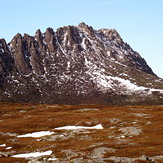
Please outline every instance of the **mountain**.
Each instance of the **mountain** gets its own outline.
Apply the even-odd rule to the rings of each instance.
[[[163,103],[163,79],[159,78],[147,64],[145,60],[126,43],[122,39],[121,37],[115,29],[102,29],[96,30],[84,23],[81,23],[77,26],[67,26],[59,28],[55,31],[51,28],[47,28],[45,33],[43,33],[39,30],[37,30],[35,36],[16,34],[14,38],[7,44],[4,39],[0,39],[0,102],[23,102],[46,103],[75,104],[84,104],[88,103],[101,104],[114,104],[118,105],[125,104],[159,104]]]

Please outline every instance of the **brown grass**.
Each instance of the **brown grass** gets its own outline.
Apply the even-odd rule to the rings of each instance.
[[[0,158],[0,162],[12,162],[16,161],[21,162],[27,162],[27,160],[14,158],[10,157],[10,155],[31,152],[52,150],[54,155],[61,160],[66,159],[70,160],[74,158],[82,157],[84,159],[90,159],[90,156],[94,149],[98,147],[105,147],[115,149],[115,152],[106,152],[103,157],[107,158],[113,156],[135,158],[144,155],[149,156],[154,156],[163,155],[163,106],[119,106],[110,107],[112,106],[89,105],[79,105],[75,106],[67,105],[49,105],[19,104],[6,104],[0,103],[0,144],[5,144],[12,147],[12,149],[7,150],[6,147],[0,147],[1,156]],[[71,125],[93,126],[98,124],[102,124],[104,128],[103,130],[89,130],[89,133],[68,131],[58,131],[53,129],[56,127]],[[14,135],[10,134],[15,134],[19,135],[39,131],[48,131],[48,130],[56,132],[52,135],[65,135],[64,139],[58,136],[56,139],[52,139],[52,136],[47,136],[39,138],[18,138]],[[142,132],[140,135],[130,137],[130,134],[124,138],[119,138],[123,133],[119,129],[123,127],[131,127],[141,128]],[[77,156],[73,155],[68,158],[64,150],[71,150],[79,154]],[[118,122],[111,123],[110,119],[114,118],[120,119]],[[5,155],[8,151],[9,153],[7,157]],[[83,109],[89,109],[87,110],[82,110]]]

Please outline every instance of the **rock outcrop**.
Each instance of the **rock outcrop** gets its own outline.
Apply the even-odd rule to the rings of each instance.
[[[77,26],[68,26],[59,28],[55,31],[51,28],[47,28],[45,33],[43,33],[39,30],[37,30],[35,36],[30,36],[27,34],[22,35],[18,33],[8,45],[4,39],[0,39],[0,102],[24,102],[47,103],[61,103],[76,104],[87,103],[110,104],[145,104],[150,103],[155,104],[162,103],[163,99],[163,80],[157,77],[148,65],[145,60],[126,43],[123,40],[115,29],[102,29],[96,30],[84,23],[81,23]]]

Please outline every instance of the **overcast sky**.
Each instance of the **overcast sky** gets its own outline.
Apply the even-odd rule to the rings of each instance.
[[[18,32],[22,34],[27,33],[33,36],[38,28],[45,32],[47,27],[51,27],[55,30],[59,27],[69,25],[77,25],[81,22],[85,22],[87,24],[92,26],[96,29],[103,28],[115,28],[119,33],[125,42],[129,43],[131,47],[141,55],[146,60],[148,64],[158,76],[163,77],[163,19],[163,0],[0,0],[1,7],[0,12],[0,38],[5,38],[9,42],[13,37]]]

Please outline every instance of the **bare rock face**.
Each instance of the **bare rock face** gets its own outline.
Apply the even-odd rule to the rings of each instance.
[[[24,39],[21,35],[21,34],[18,33],[13,39],[10,44],[11,48],[11,51],[15,61],[15,67],[17,68],[17,72],[18,71],[24,75],[28,75],[30,73],[31,69],[31,67],[28,56],[29,54],[28,55],[28,50],[26,45],[26,41]]]
[[[0,39],[0,85],[1,87],[4,83],[5,79],[9,74],[11,70],[12,71],[13,70],[14,60],[11,55],[10,52],[8,45],[7,45],[5,40],[4,39]]]
[[[115,29],[102,29],[96,30],[84,23],[81,23],[77,26],[67,26],[59,28],[55,31],[51,28],[47,28],[45,33],[43,33],[39,30],[36,31],[35,36],[30,36],[27,34],[22,35],[18,33],[8,45],[3,38],[0,42],[0,101],[11,102],[25,102],[48,103],[64,103],[75,104],[86,103],[109,104],[145,104],[150,103],[155,104],[162,103],[163,95],[163,80],[157,77],[152,70],[147,64],[145,60],[126,43],[123,40]]]

